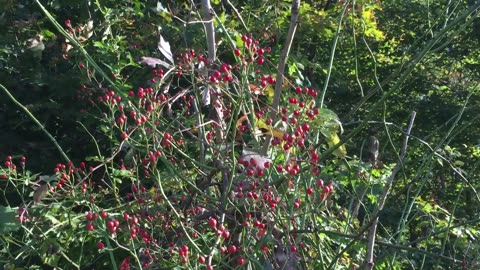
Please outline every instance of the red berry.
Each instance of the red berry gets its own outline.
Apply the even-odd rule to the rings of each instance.
[[[172,141],[173,139],[172,135],[168,133],[164,133],[164,139],[168,141]]]
[[[242,265],[246,263],[246,260],[241,256],[239,256],[236,261],[238,265]]]
[[[115,225],[114,221],[110,220],[107,222],[107,226],[110,228],[116,227],[115,226]]]
[[[210,227],[215,228],[216,228],[217,224],[217,220],[215,218],[211,218],[210,217],[209,222]]]
[[[305,145],[305,143],[303,139],[302,139],[298,141],[297,144],[299,147],[304,147]]]
[[[91,212],[89,212],[86,214],[86,218],[88,221],[92,221],[94,216],[93,215]]]
[[[308,196],[309,195],[313,194],[313,188],[308,188],[307,191]]]
[[[277,172],[282,172],[283,171],[283,167],[280,163],[279,165],[276,165],[276,168]]]
[[[241,54],[240,50],[238,48],[234,50],[234,52],[236,56],[240,56]]]
[[[306,123],[305,122],[302,126],[302,130],[304,131],[308,131],[310,128],[308,124]]]
[[[237,249],[235,245],[230,245],[228,248],[228,252],[232,254],[236,253]]]
[[[224,65],[223,63],[220,69],[221,72],[224,73],[228,71],[228,65],[224,63]]]
[[[103,211],[99,211],[101,212],[99,213],[101,218],[104,219],[106,219],[108,215],[107,212],[102,210]]]
[[[89,231],[93,231],[94,229],[94,228],[93,224],[89,224],[91,223],[87,224],[86,229]]]
[[[275,79],[271,76],[270,75],[267,79],[268,83],[272,85],[275,84]]]
[[[204,264],[206,260],[204,256],[199,256],[199,263]]]
[[[100,242],[97,243],[97,248],[100,250],[104,249],[105,246],[104,243]]]

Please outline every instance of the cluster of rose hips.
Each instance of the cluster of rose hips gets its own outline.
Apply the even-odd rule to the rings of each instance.
[[[178,250],[179,256],[180,254],[182,264],[187,264],[188,262],[189,251],[189,247],[186,245],[182,245]]]
[[[13,173],[16,172],[17,167],[15,163],[13,161],[13,157],[9,155],[10,156],[7,156],[5,160],[4,165],[8,170],[9,173]],[[22,155],[20,163],[22,169],[26,168],[25,167],[26,157]],[[2,173],[4,174],[0,174],[0,179],[7,179],[8,177],[7,173]]]
[[[144,170],[144,175],[147,179],[149,174],[159,157],[163,155],[168,155],[167,149],[174,150],[173,145],[179,145],[173,136],[171,131],[149,129],[148,121],[157,121],[160,115],[155,115],[156,111],[169,101],[169,93],[160,93],[153,87],[139,87],[135,90],[128,91],[126,100],[112,90],[101,90],[97,100],[116,112],[113,121],[120,130],[122,141],[134,136],[132,129],[128,124],[132,124],[153,135],[144,137],[149,140],[153,138],[152,145],[156,145],[145,151],[139,160]],[[311,102],[318,94],[315,90],[308,88],[295,87],[286,101],[288,105],[280,109],[280,117],[286,129],[282,130],[283,136],[273,137],[272,146],[278,150],[287,152],[295,148],[300,149],[298,161],[288,160],[283,164],[274,165],[278,173],[286,172],[288,177],[297,176],[302,170],[303,162],[307,163],[312,166],[312,174],[319,176],[320,172],[317,152],[309,148],[309,136],[311,132],[312,121],[316,120],[320,110]],[[205,82],[216,84],[220,87],[227,83],[234,83],[234,73],[244,65],[256,64],[259,70],[265,63],[265,55],[272,50],[268,47],[259,47],[259,41],[252,39],[251,35],[243,35],[241,38],[244,44],[243,48],[236,48],[233,53],[241,60],[241,64],[233,66],[227,63],[211,64],[205,56],[201,53],[190,50],[180,54],[174,71],[178,77],[184,77],[184,73],[194,70],[196,76]],[[266,185],[259,190],[259,179],[263,177],[272,166],[273,162],[265,157],[247,155],[239,156],[238,161],[244,168],[245,174],[248,178],[256,181],[249,186],[236,183],[234,191],[238,199],[247,198],[256,207],[260,206],[271,211],[278,208],[282,199],[271,189]],[[258,238],[265,237],[268,233],[267,224],[258,219],[252,219],[248,213],[243,225],[248,227],[252,224]],[[132,220],[137,217],[133,215],[124,214],[124,219],[129,220],[130,240],[141,236],[146,244],[150,243],[149,235],[145,235]],[[231,236],[229,231],[213,217],[208,220],[208,225],[217,237],[228,240]],[[222,254],[236,255],[237,264],[242,265],[246,263],[246,259],[240,254],[240,247],[231,244],[219,246]],[[183,94],[180,99],[185,110],[185,116],[189,116],[190,109],[195,101],[195,95]],[[257,83],[263,88],[276,83],[274,76],[266,74],[260,74],[256,79]],[[177,250],[182,262],[187,265],[190,253],[187,244],[180,245],[177,249],[173,249],[173,243],[172,250]],[[268,125],[274,125],[273,120],[269,118],[266,109],[258,108],[255,116],[258,120],[262,119]],[[152,84],[157,83],[161,79],[165,79],[165,72],[161,69],[153,69],[153,77],[149,79]],[[119,231],[119,221],[112,219],[106,222],[109,233],[113,234]],[[334,190],[331,183],[325,186],[321,183],[323,199]],[[206,131],[205,136],[210,143],[214,142],[215,130]],[[201,62],[208,71],[208,77],[202,77],[204,73],[198,69],[194,69]],[[294,198],[293,207],[297,210],[302,204],[302,198]],[[93,223],[87,215],[87,230],[93,230]],[[212,104],[227,111],[228,101],[223,101],[227,106],[220,104]],[[310,187],[305,190],[308,196],[314,194],[315,190]],[[200,264],[207,264],[205,256],[198,256]],[[181,200],[174,196],[169,199],[174,205]],[[169,231],[171,222],[166,220],[163,228]],[[137,196],[137,202],[141,204],[146,202],[142,196]],[[141,188],[133,186],[133,193],[137,194]],[[96,246],[103,250],[104,244],[100,241]],[[262,249],[268,250],[268,246],[263,245]],[[207,269],[213,269],[212,265],[207,265]],[[81,188],[85,192],[87,184]],[[154,122],[154,126],[159,126],[158,122]],[[143,189],[144,194],[149,192]],[[258,69],[256,75],[261,73]]]
[[[228,64],[224,63],[223,63],[220,68],[221,69],[213,71],[211,76],[209,77],[209,81],[212,83],[217,83],[221,81],[225,82],[229,82],[232,81],[232,73],[231,75],[232,66]]]
[[[270,53],[271,51],[271,47],[269,47],[263,48],[259,46],[260,41],[258,40],[253,39],[251,34],[247,35],[242,35],[241,40],[243,41],[246,51],[250,57],[245,61],[247,61],[256,59],[256,63],[259,65],[263,65],[265,62],[264,54],[266,53]],[[242,54],[239,48],[234,49],[234,54],[239,58]]]
[[[243,155],[237,158],[238,162],[244,166],[246,170],[246,174],[251,177],[254,176],[258,177],[262,177],[265,173],[265,170],[270,168],[271,164],[271,160],[267,158],[261,156],[257,154],[252,154],[254,155]]]
[[[227,230],[223,224],[218,224],[218,227],[217,224],[217,219],[213,217],[211,217],[208,221],[208,223],[211,228],[215,230],[215,235],[216,235],[223,238],[224,239],[229,239],[230,235],[230,231],[228,229]]]

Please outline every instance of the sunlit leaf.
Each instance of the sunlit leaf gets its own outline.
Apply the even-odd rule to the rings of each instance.
[[[18,230],[20,226],[17,216],[17,209],[19,208],[12,208],[8,206],[7,207],[3,206],[0,206],[0,234],[2,234]]]
[[[261,130],[263,134],[269,135],[277,138],[282,139],[284,135],[284,132],[276,128],[272,127],[272,125],[268,125],[266,122],[261,119],[258,119],[255,124],[255,128],[258,130]]]
[[[171,64],[174,64],[173,56],[171,51],[170,44],[166,41],[164,39],[162,35],[160,35],[160,38],[157,46],[160,51]]]
[[[156,7],[150,8],[154,11],[158,13],[163,12],[168,12],[168,10],[164,7],[163,6],[161,2],[159,1],[157,1]]]

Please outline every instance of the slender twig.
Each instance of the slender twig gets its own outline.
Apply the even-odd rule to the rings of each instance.
[[[168,206],[180,222],[178,223],[188,240],[195,248],[198,252],[202,252],[199,246],[193,240],[190,235],[182,221],[182,217],[176,209],[172,204],[166,194],[163,188],[162,181],[163,180],[160,174],[158,172],[156,177],[158,186],[160,193],[167,204]],[[159,158],[166,164],[168,164],[168,160],[163,156]],[[167,167],[170,171],[170,172],[174,173],[173,172],[172,168],[168,167]]]
[[[232,3],[228,0],[226,0],[226,1],[232,9],[236,15],[239,19],[246,31],[247,29],[248,31],[248,28],[245,23],[240,13],[239,12]]]
[[[330,54],[329,64],[326,77],[322,91],[320,97],[320,108],[323,108],[324,102],[325,97],[332,71],[335,54],[336,49],[338,40],[340,35],[340,31],[342,28],[342,24],[344,16],[348,7],[350,3],[350,1],[345,1],[337,26],[335,38],[334,38]]]
[[[212,265],[213,256],[215,255],[216,248],[220,243],[221,239],[222,241],[221,237],[218,237],[211,249],[209,254],[208,255],[207,261],[208,265]],[[223,224],[225,220],[225,213],[222,213],[221,219],[220,220],[220,224]]]
[[[359,76],[359,72],[358,65],[359,67],[358,50],[356,36],[357,34],[355,28],[356,27],[352,27],[352,35],[354,47],[353,49],[354,53],[355,65],[355,73],[356,81],[360,90],[360,93],[362,98],[365,96],[363,86]],[[353,21],[355,20],[354,16],[350,16],[352,17],[352,24],[353,26],[355,22]],[[332,49],[335,48],[334,46]],[[354,4],[355,6],[355,1]]]
[[[376,217],[370,228],[368,241],[366,262],[367,264],[367,269],[373,269],[374,263],[373,259],[374,253],[374,249],[376,233],[378,222],[379,220],[378,213],[382,211],[386,201],[388,195],[389,195],[391,187],[396,175],[400,169],[403,165],[403,161],[406,155],[409,136],[415,119],[416,113],[414,110],[411,115],[409,124],[407,128],[406,135],[404,139],[402,148],[400,158],[397,163],[393,169],[391,174],[385,186],[377,207],[375,215]]]
[[[283,88],[284,72],[286,63],[291,47],[298,23],[299,12],[300,4],[300,0],[293,0],[291,10],[291,17],[289,31],[287,35],[282,53],[278,64],[274,94],[273,101],[270,113],[270,118],[275,119],[279,110],[279,106]],[[267,135],[261,153],[262,155],[266,155],[272,139],[272,135]]]
[[[205,149],[204,124],[202,118],[202,116],[197,104],[198,99],[196,99],[193,104],[195,114],[196,114],[198,124],[197,131],[198,129],[199,145],[200,155],[199,159],[200,163],[205,164],[205,156],[206,154]]]

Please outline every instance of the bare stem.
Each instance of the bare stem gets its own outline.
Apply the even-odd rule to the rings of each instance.
[[[382,211],[386,201],[388,195],[389,195],[391,187],[396,175],[400,169],[403,165],[403,161],[405,158],[407,149],[408,141],[415,118],[417,112],[413,111],[411,115],[409,124],[407,128],[406,134],[404,139],[400,157],[397,163],[393,169],[391,174],[385,186],[376,210],[374,214],[375,218],[370,228],[369,233],[367,251],[367,255],[366,259],[367,269],[373,269],[374,265],[374,259],[373,261],[376,231],[379,219],[378,213]]]
[[[279,105],[283,88],[284,72],[286,63],[291,47],[298,23],[299,12],[300,4],[300,0],[292,1],[291,13],[291,17],[289,30],[279,62],[277,70],[276,81],[273,100],[272,107],[270,113],[270,117],[273,121],[275,119],[279,110]],[[268,135],[265,140],[261,153],[262,155],[266,155],[272,139],[272,135]]]

